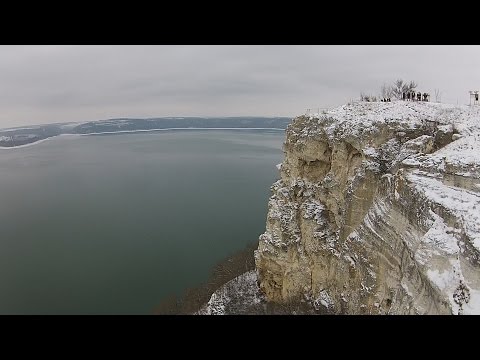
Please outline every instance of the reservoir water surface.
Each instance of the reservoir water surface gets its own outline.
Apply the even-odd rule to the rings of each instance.
[[[279,176],[275,165],[282,161],[283,131],[265,130],[180,130],[111,135],[79,136],[62,136],[27,147],[0,151],[0,314],[151,314],[161,298],[173,293],[181,294],[185,289],[198,285],[207,279],[212,266],[230,254],[255,241],[264,230],[270,186]]]

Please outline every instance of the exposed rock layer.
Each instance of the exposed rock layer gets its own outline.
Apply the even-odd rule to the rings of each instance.
[[[480,107],[459,107],[430,103],[394,102],[390,103],[353,103],[318,115],[296,117],[287,129],[284,147],[285,157],[280,167],[281,178],[271,187],[273,194],[269,201],[265,234],[261,235],[255,258],[260,288],[268,301],[283,303],[305,299],[315,306],[334,313],[403,314],[437,314],[480,313]]]

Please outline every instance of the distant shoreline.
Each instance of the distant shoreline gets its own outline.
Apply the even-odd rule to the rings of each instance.
[[[78,134],[58,134],[60,135],[56,135],[46,138],[42,139],[29,143],[16,146],[7,147],[5,146],[0,146],[0,151],[3,150],[11,150],[15,149],[28,147],[39,144],[46,141],[50,140],[57,137],[64,136],[78,136]]]
[[[31,143],[8,147],[4,146],[0,146],[0,150],[11,150],[15,149],[28,147],[39,144],[48,140],[61,136],[87,136],[102,135],[125,134],[131,133],[150,132],[164,131],[181,130],[265,130],[284,131],[287,129],[277,128],[210,128],[206,127],[202,128],[192,127],[186,128],[173,128],[151,129],[126,130],[99,132],[81,134],[65,133],[52,136],[32,142]]]
[[[113,134],[120,133],[124,133],[147,132],[164,131],[173,130],[269,130],[284,131],[287,129],[275,128],[211,128],[203,127],[205,128],[192,127],[187,128],[172,128],[154,129],[150,129],[128,130],[124,130],[108,132],[108,131],[104,132],[100,132],[81,134],[77,134],[82,136],[91,135]]]

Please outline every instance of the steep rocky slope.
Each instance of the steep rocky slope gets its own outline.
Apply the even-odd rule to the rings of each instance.
[[[258,286],[257,273],[253,270],[241,275],[230,281],[213,293],[208,303],[203,306],[197,313],[199,315],[211,315],[248,314],[264,312],[264,305],[266,301]]]
[[[274,183],[271,189],[265,233],[261,235],[255,258],[259,286],[267,300],[280,303],[305,300],[332,313],[373,314],[443,314],[480,313],[480,108],[431,103],[399,102],[388,103],[352,103],[317,115],[297,117],[288,127],[284,146],[285,158],[280,167],[281,179]]]

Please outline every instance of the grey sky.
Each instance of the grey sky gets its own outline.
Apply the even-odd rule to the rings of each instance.
[[[480,89],[480,46],[388,46],[384,45],[370,46],[182,46],[0,46],[0,128],[45,123],[95,120],[119,117],[198,116],[235,116],[239,115],[294,116],[303,113],[306,108],[326,107],[340,105],[358,96],[361,91],[377,94],[383,82],[391,82],[398,78],[417,81],[421,90],[433,94],[436,87],[442,91],[442,101],[456,104],[469,103],[468,90]]]

